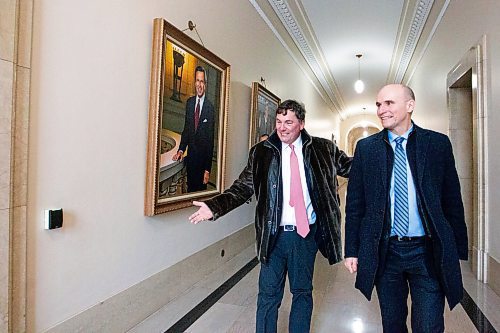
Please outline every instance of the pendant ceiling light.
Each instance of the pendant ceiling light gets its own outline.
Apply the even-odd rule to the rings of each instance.
[[[355,82],[354,87],[355,91],[359,94],[361,94],[364,90],[365,87],[363,82],[360,77],[360,60],[362,56],[362,54],[357,54],[356,56],[358,59],[358,80]]]

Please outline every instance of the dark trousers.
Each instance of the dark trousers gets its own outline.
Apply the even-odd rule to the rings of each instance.
[[[186,157],[186,161],[187,183],[187,192],[191,192],[202,191],[207,190],[207,184],[203,184],[204,174],[205,170],[201,163],[191,158]]]
[[[261,264],[259,280],[259,290],[257,303],[256,328],[256,333],[277,333],[278,310],[281,304],[284,291],[285,279],[287,271],[290,285],[290,290],[293,296],[289,320],[289,333],[306,333],[310,331],[310,325],[313,306],[312,292],[313,288],[312,283],[315,259],[318,248],[314,238],[317,225],[313,224],[307,237],[303,238],[294,231],[280,231],[275,245],[266,264]]]
[[[383,331],[389,333],[408,332],[406,321],[408,312],[407,305],[408,292],[411,292],[411,325],[413,333],[431,333],[444,332],[444,295],[426,250],[425,238],[407,241],[390,240],[384,271],[377,279],[376,285],[382,317]]]

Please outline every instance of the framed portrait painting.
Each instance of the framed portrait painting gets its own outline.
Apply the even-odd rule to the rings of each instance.
[[[281,101],[279,97],[278,97],[258,82],[253,82],[252,87],[251,116],[251,121],[249,145],[251,147],[258,142],[267,138],[275,129],[276,115],[276,110]]]
[[[150,216],[190,206],[193,200],[201,200],[221,192],[224,184],[226,123],[228,102],[230,66],[226,62],[163,19],[155,18],[153,24],[153,37],[149,108],[149,115],[145,201],[144,215]]]

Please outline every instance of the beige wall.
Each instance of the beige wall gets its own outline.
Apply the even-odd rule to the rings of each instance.
[[[35,1],[32,59],[28,196],[28,279],[27,312],[28,332],[43,331],[126,289],[251,223],[253,205],[247,205],[217,222],[191,226],[186,220],[192,208],[150,218],[143,217],[143,203],[147,126],[147,114],[152,18],[163,17],[182,30],[190,19],[195,22],[206,46],[231,65],[231,85],[228,124],[228,158],[227,181],[231,182],[239,173],[246,159],[248,136],[251,82],[265,77],[268,88],[283,99],[296,98],[305,103],[308,111],[306,127],[312,134],[329,138],[334,131],[341,146],[353,119],[344,120],[340,129],[338,117],[327,109],[324,102],[248,1],[244,0],[198,1],[151,0],[143,2],[131,1],[112,2],[99,0],[73,1]],[[410,82],[417,96],[417,106],[414,117],[417,124],[442,132],[449,128],[446,101],[446,75],[471,46],[486,33],[489,83],[488,112],[488,142],[494,143],[500,141],[500,117],[495,110],[500,109],[500,95],[492,93],[500,90],[500,29],[496,21],[500,14],[500,3],[494,0],[462,1],[451,1],[436,33]],[[489,219],[489,255],[500,262],[500,224],[494,222],[500,211],[495,201],[500,195],[498,174],[492,172],[487,175],[490,204],[487,208]],[[55,231],[43,230],[42,209],[60,207],[65,210],[65,227]],[[500,156],[492,145],[488,150],[489,170],[500,169]]]
[[[499,262],[500,256],[500,225],[496,222],[500,213],[500,207],[497,203],[500,196],[500,179],[498,173],[493,171],[500,169],[500,156],[495,143],[500,141],[500,117],[497,111],[500,107],[500,96],[496,92],[500,91],[500,56],[500,27],[497,22],[500,15],[500,3],[494,0],[468,1],[451,1],[451,2],[418,68],[412,78],[410,84],[415,90],[417,105],[414,118],[419,125],[446,133],[448,128],[448,115],[446,97],[446,79],[447,75],[467,51],[479,41],[482,35],[486,34],[487,44],[486,56],[488,64],[486,70],[488,78],[487,110],[487,141],[492,144],[487,148],[488,164],[486,169],[491,171],[486,175],[487,187],[490,200],[486,207],[488,223],[487,230],[487,253]]]
[[[296,65],[249,2],[245,0],[206,1],[104,1],[100,0],[72,1],[35,1],[34,16],[29,162],[28,217],[28,281],[27,312],[28,332],[43,331],[128,288],[251,223],[253,205],[246,205],[217,222],[191,226],[186,218],[194,209],[185,209],[151,218],[143,217],[143,199],[145,176],[148,94],[153,17],[163,17],[180,29],[186,28],[188,20],[193,20],[206,46],[231,65],[231,82],[228,125],[228,183],[236,178],[247,158],[251,82],[265,77],[268,88],[282,98],[296,98],[305,103],[309,112],[307,128],[314,133],[327,137],[332,128],[323,128],[314,120],[325,119],[333,127],[339,120],[326,106],[302,71]],[[43,230],[42,213],[45,208],[64,208],[64,228],[53,231]],[[195,33],[187,33],[196,40]]]

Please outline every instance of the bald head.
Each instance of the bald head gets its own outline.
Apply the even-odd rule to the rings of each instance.
[[[415,95],[412,89],[409,87],[405,85],[401,84],[388,84],[380,89],[379,93],[383,91],[384,90],[398,91],[404,95],[407,100],[411,100],[415,101]]]
[[[400,84],[391,84],[383,87],[378,93],[376,102],[377,110],[377,115],[381,121],[383,127],[398,135],[403,135],[411,126],[411,115],[415,106],[415,98],[412,89],[407,86]]]

